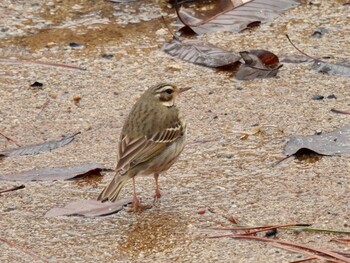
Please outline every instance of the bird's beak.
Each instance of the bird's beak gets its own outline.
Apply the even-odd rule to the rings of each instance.
[[[179,88],[179,93],[181,93],[191,89],[191,87],[186,87],[182,88]]]

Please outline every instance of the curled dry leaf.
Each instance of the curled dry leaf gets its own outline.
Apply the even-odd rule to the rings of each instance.
[[[241,64],[241,65],[235,75],[234,75],[237,80],[251,80],[257,78],[268,78],[273,77],[277,75],[278,69],[282,67],[279,63],[278,57],[271,52],[264,50],[251,50],[250,52],[244,51],[240,53],[245,63]]]
[[[214,68],[229,65],[239,61],[240,59],[239,55],[233,52],[224,50],[213,45],[209,44],[204,44],[203,42],[196,40],[182,40],[173,38],[169,43],[164,43],[163,47],[163,51],[170,55],[181,59],[188,62],[200,65]]]
[[[211,11],[207,12],[200,11],[193,9],[181,7],[177,12],[181,24],[189,27],[197,34],[201,34],[219,31],[239,32],[245,29],[250,25],[269,22],[276,18],[279,14],[288,9],[296,6],[300,4],[301,0],[223,0],[217,0]]]
[[[292,136],[288,142],[285,148],[284,153],[287,155],[292,155],[296,153],[302,149],[307,149],[322,155],[331,155],[350,154],[350,125],[347,125],[342,128],[328,133],[323,133],[314,135],[304,136]]]
[[[102,171],[113,171],[99,164],[93,163],[87,163],[89,164],[84,164],[71,167],[47,168],[36,169],[15,174],[5,175],[0,175],[0,180],[13,181],[47,181],[64,180],[68,180],[80,178],[90,175],[98,174]]]
[[[74,215],[78,216],[91,217],[104,216],[116,213],[124,208],[124,207],[132,202],[132,198],[125,198],[127,199],[122,199],[115,202],[103,202],[95,200],[80,200],[69,203],[63,208],[53,208],[46,213],[44,217],[70,216],[74,216]]]
[[[28,155],[33,155],[38,154],[45,151],[50,151],[55,149],[66,145],[73,141],[76,135],[80,134],[80,132],[77,133],[72,135],[71,135],[63,137],[61,140],[57,140],[49,141],[43,143],[26,146],[21,147],[14,149],[9,150],[2,152],[0,152],[0,158],[3,157],[17,156]]]

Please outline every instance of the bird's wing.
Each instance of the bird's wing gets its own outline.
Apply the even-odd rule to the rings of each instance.
[[[172,127],[164,129],[163,131],[156,133],[151,138],[147,138],[147,136],[142,136],[135,139],[131,139],[126,135],[122,137],[120,143],[119,142],[118,158],[116,170],[121,170],[125,172],[131,168],[141,163],[145,162],[158,155],[164,150],[168,144],[173,142],[177,139],[182,136],[183,132],[183,128],[181,123],[176,123],[176,125]]]

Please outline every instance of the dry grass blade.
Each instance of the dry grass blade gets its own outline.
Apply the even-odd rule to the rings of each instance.
[[[49,260],[27,249],[19,245],[14,243],[14,242],[7,240],[1,237],[0,238],[0,242],[2,242],[7,244],[12,247],[14,247],[18,249],[31,257],[41,261],[44,262],[49,262]]]
[[[20,147],[22,146],[15,141],[9,137],[5,135],[1,132],[0,131],[0,135],[4,137],[7,141],[14,143],[16,146]]]
[[[280,225],[262,226],[251,226],[253,227],[245,226],[241,226],[225,228],[213,228],[211,229],[218,230],[229,230],[233,231],[242,230],[248,231],[246,230],[256,230],[248,233],[251,234],[255,234],[255,233],[269,230],[279,228],[285,227],[304,226],[310,226],[310,224],[282,224]]]
[[[324,260],[324,257],[319,256],[307,251],[296,248],[293,248],[279,244],[275,243],[276,244],[272,243],[272,246],[285,250],[295,253],[303,254],[304,255],[309,257],[307,258],[290,262],[288,263],[293,263],[306,262],[308,261],[317,259]],[[334,261],[329,259],[328,262],[340,262],[338,261]]]
[[[304,250],[313,252],[319,254],[318,256],[324,255],[324,259],[330,261],[328,260],[333,260],[333,262],[335,262],[350,263],[350,258],[348,258],[338,253],[325,249],[315,247],[304,244],[295,243],[287,241],[281,241],[273,239],[257,237],[244,235],[232,235],[233,238],[238,239],[254,240],[259,241],[278,244],[283,245],[294,248],[298,248]],[[338,261],[334,261],[333,259],[340,260]],[[330,257],[331,259],[327,258]]]

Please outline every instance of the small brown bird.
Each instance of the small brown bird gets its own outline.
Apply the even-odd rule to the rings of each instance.
[[[154,174],[156,188],[155,193],[155,199],[159,199],[161,195],[158,182],[159,174],[169,169],[183,150],[185,145],[186,129],[186,124],[183,116],[175,105],[175,98],[181,93],[191,88],[179,88],[174,85],[165,83],[149,88],[144,93],[135,104],[132,109],[124,124],[120,137],[117,156],[117,165],[116,169],[117,173],[113,179],[104,189],[99,195],[98,200],[114,202],[118,197],[123,186],[129,179],[133,178],[133,209],[137,211],[147,207],[142,205],[137,197],[135,189],[135,176],[141,174],[145,175]]]

